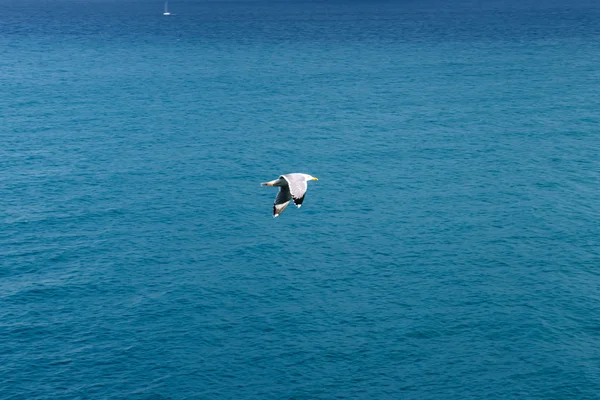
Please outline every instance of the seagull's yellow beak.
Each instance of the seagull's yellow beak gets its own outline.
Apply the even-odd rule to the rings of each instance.
[[[314,177],[312,177],[311,180],[319,181],[318,180],[318,178]]]

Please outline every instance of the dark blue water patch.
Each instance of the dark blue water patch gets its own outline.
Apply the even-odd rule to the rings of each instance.
[[[234,40],[240,44],[305,42],[334,43],[349,41],[370,42],[420,42],[434,39],[443,41],[506,40],[510,41],[556,39],[568,37],[597,37],[599,33],[594,22],[599,11],[596,4],[584,0],[567,4],[563,2],[511,2],[473,1],[457,2],[437,1],[367,2],[363,1],[313,2],[214,1],[208,2],[183,2],[171,4],[179,10],[170,18],[162,17],[162,5],[145,2],[128,1],[124,2],[102,1],[88,3],[84,6],[71,1],[55,2],[28,1],[7,7],[7,22],[2,29],[8,35],[73,37],[83,41],[115,43],[122,42],[150,43],[150,36],[155,41],[191,41],[195,43]]]

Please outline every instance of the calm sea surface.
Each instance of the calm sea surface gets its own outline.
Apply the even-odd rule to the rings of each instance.
[[[0,0],[0,399],[16,399],[599,399],[600,395],[600,6],[596,1],[434,1],[170,1],[171,17],[162,17],[163,1]],[[276,220],[270,216],[276,189],[258,185],[290,171],[315,175],[301,210],[291,206]]]

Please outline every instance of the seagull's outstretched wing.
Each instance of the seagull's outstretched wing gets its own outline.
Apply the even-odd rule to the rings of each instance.
[[[289,187],[289,191],[294,201],[294,204],[299,208],[303,202],[307,189],[307,184],[306,180],[302,174],[287,174],[282,176],[287,182]]]
[[[276,197],[273,208],[273,217],[277,217],[287,206],[292,198],[290,191],[289,186],[280,186],[279,191]]]

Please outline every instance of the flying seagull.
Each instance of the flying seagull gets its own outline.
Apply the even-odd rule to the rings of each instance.
[[[285,209],[289,202],[293,199],[295,205],[300,208],[304,199],[307,189],[307,182],[311,180],[317,180],[319,179],[308,174],[298,173],[292,173],[290,174],[281,175],[279,178],[269,182],[261,183],[261,186],[275,186],[279,187],[279,191],[276,197],[273,208],[273,218],[278,217],[281,212]]]

